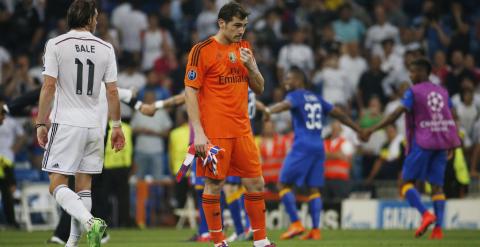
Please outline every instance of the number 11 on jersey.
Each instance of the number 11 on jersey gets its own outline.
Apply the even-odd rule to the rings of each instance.
[[[77,58],[75,58],[75,63],[77,66],[77,76],[76,89],[76,93],[77,95],[81,95],[83,91],[83,63]],[[93,62],[89,59],[87,59],[88,71],[87,95],[92,95],[93,93],[93,86],[94,72],[95,66]]]

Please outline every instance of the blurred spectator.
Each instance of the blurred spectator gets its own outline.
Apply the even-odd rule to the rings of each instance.
[[[188,116],[185,108],[178,108],[175,115],[175,124],[176,128],[172,129],[170,133],[168,145],[169,167],[172,175],[176,175],[176,174],[184,160],[186,151],[189,144],[190,136],[190,128],[188,122]],[[177,208],[183,208],[185,204],[188,191],[188,178],[186,175],[181,182],[175,186],[176,204]]]
[[[404,139],[402,134],[398,133],[395,125],[388,125],[385,129],[387,139],[385,143],[380,150],[380,154],[378,158],[375,162],[371,171],[365,181],[367,185],[371,185],[374,180],[398,180],[400,177],[400,173],[402,169],[403,157],[403,153],[404,147],[402,143]]]
[[[288,71],[291,67],[295,66],[299,67],[306,75],[309,79],[315,67],[314,60],[313,51],[311,47],[305,44],[306,38],[306,31],[302,29],[297,29],[292,32],[291,42],[283,46],[280,50],[277,62],[277,69],[278,73],[277,78],[282,81],[285,71]]]
[[[393,39],[389,38],[381,41],[381,43],[383,51],[381,57],[382,62],[381,67],[382,71],[390,75],[391,74],[402,69],[403,63],[404,62],[402,56],[394,51],[394,46],[395,44]]]
[[[132,7],[128,0],[118,0],[118,4],[117,5],[112,11],[111,16],[111,20],[113,27],[118,28],[122,25],[122,23],[132,10]]]
[[[121,54],[121,50],[118,30],[114,28],[110,27],[110,22],[107,14],[103,12],[104,13],[99,13],[97,19],[96,36],[110,43],[114,48],[115,52],[117,56]]]
[[[403,54],[407,51],[417,51],[421,49],[423,49],[422,40],[417,39],[414,28],[408,27],[403,27],[401,28],[400,29],[400,43],[396,43],[395,47],[394,48],[394,52],[398,53],[398,54],[403,56]]]
[[[0,127],[0,187],[2,198],[2,206],[8,225],[17,228],[19,227],[15,219],[14,208],[13,193],[16,189],[16,184],[13,169],[15,155],[21,150],[26,139],[24,135],[23,127],[14,118],[6,117]]]
[[[445,85],[450,95],[454,95],[460,92],[461,82],[465,77],[467,77],[473,80],[474,76],[472,72],[465,68],[464,54],[460,50],[456,50],[452,52],[451,63],[452,64],[450,72],[447,75],[445,81]]]
[[[137,179],[144,179],[149,177],[158,180],[165,178],[164,169],[165,142],[165,138],[167,138],[172,125],[171,119],[165,110],[161,109],[156,111],[155,115],[152,117],[146,116],[136,111],[131,122],[132,129],[136,137],[135,146],[135,162],[138,166],[137,173]],[[149,90],[145,92],[143,102],[150,104],[155,102],[157,97],[155,91]]]
[[[451,31],[440,18],[440,13],[435,1],[431,0],[426,0],[423,4],[422,11],[422,15],[416,18],[413,22],[417,29],[416,32],[418,39],[426,39],[428,51],[428,57],[433,59],[433,56],[437,50],[442,50],[446,52],[451,40],[450,37]]]
[[[341,135],[342,129],[341,123],[337,120],[334,120],[331,124],[331,133],[329,137],[324,140],[324,145],[326,158],[325,163],[325,185],[323,193],[322,192],[324,200],[333,200],[338,201],[347,198],[350,192],[350,175],[352,156],[355,152],[354,146],[346,139]]]
[[[141,3],[138,1],[134,1],[130,3],[124,3],[120,5],[113,11],[112,18],[112,25],[119,30],[122,50],[123,52],[128,54],[132,54],[136,62],[140,61],[141,43],[141,39],[142,33],[148,28],[148,23],[146,14],[139,9]]]
[[[147,72],[147,78],[145,86],[139,91],[138,96],[139,99],[144,99],[146,92],[151,91],[155,92],[156,100],[162,100],[167,98],[171,95],[169,91],[167,89],[167,84],[171,83],[171,79],[169,77],[165,77],[165,75],[160,74],[155,71],[152,70]]]
[[[388,22],[385,15],[385,11],[383,6],[379,4],[380,5],[376,5],[374,11],[376,23],[368,28],[365,39],[365,47],[370,50],[380,50],[382,46],[381,43],[384,40],[389,39],[393,39],[397,44],[400,43],[399,29]]]
[[[1,89],[4,85],[3,84],[6,80],[7,77],[11,76],[11,74],[13,71],[13,64],[11,59],[10,54],[3,46],[0,46],[0,87]]]
[[[475,61],[475,57],[471,54],[467,54],[464,61],[465,67],[468,71],[472,72],[472,73],[474,77],[474,84],[477,90],[476,90],[479,94],[480,92],[480,68],[476,65]]]
[[[361,112],[360,118],[359,121],[359,125],[363,128],[369,128],[377,124],[382,118],[382,104],[379,97],[374,95],[370,98],[368,106],[365,110]]]
[[[43,54],[36,54],[35,56],[36,61],[34,64],[34,66],[30,66],[28,73],[33,79],[34,81],[40,83],[38,84],[43,84],[44,78],[43,73],[42,75],[43,69]]]
[[[352,7],[348,2],[340,7],[339,12],[339,19],[333,22],[333,27],[337,36],[340,41],[344,43],[351,42],[360,42],[365,32],[365,28],[363,24],[358,20],[352,16]]]
[[[188,123],[188,117],[186,114],[186,110],[182,108],[177,109],[175,116],[176,116],[175,126],[179,126],[171,130],[169,141],[169,147],[170,169],[175,175],[182,163],[184,159],[187,148],[189,144],[190,136],[190,129]]]
[[[360,55],[359,46],[357,42],[346,43],[345,48],[346,52],[341,56],[339,60],[339,64],[340,70],[342,70],[346,77],[348,84],[348,88],[351,90],[343,97],[352,97],[357,89],[361,75],[367,70],[367,63],[365,59]]]
[[[372,56],[370,59],[370,65],[369,70],[365,71],[361,76],[359,82],[357,90],[357,105],[361,111],[363,109],[367,106],[366,105],[370,98],[377,96],[381,100],[382,104],[387,104],[387,98],[384,92],[382,83],[387,74],[380,69],[381,60],[379,56]]]
[[[432,73],[437,76],[442,84],[443,85],[447,76],[450,71],[450,67],[447,63],[445,52],[439,50],[435,53],[434,57],[432,69]]]
[[[9,22],[13,12],[13,2],[11,1],[0,1],[0,34],[7,34],[8,32],[9,26]],[[8,42],[8,40],[1,39],[3,40],[0,41],[0,45],[6,45]]]
[[[385,0],[381,1],[385,10],[385,15],[386,15],[389,22],[398,27],[402,27],[407,25],[409,20],[404,11],[402,8],[402,4],[405,4],[409,1],[388,0]],[[418,1],[411,1],[413,2],[417,4],[418,4]]]
[[[255,1],[244,1],[243,3],[248,12],[250,13],[248,17],[249,21],[249,22],[254,23],[263,18],[265,12],[266,13],[275,4],[273,1],[269,0],[257,0]]]
[[[166,57],[170,53],[174,53],[174,43],[172,38],[170,34],[167,30],[161,29],[158,25],[158,17],[155,15],[150,15],[148,18],[148,28],[143,37],[142,44],[142,52],[143,50],[142,59],[142,70],[145,71],[152,69],[154,65],[154,63],[157,59]]]
[[[385,134],[382,130],[373,134],[368,142],[361,144],[362,164],[362,178],[365,178],[369,175],[375,161],[378,157],[382,146],[386,139]],[[360,127],[364,128],[368,128],[373,126],[379,122],[383,118],[382,110],[382,106],[380,100],[376,95],[369,100],[368,108],[365,111],[361,112],[359,122]]]
[[[36,80],[29,74],[30,62],[29,58],[26,54],[22,54],[16,57],[15,69],[11,78],[5,83],[4,94],[10,98],[14,98],[26,92],[37,88],[41,85],[40,81]]]
[[[33,5],[33,0],[21,0],[16,4],[15,9],[10,21],[10,29],[7,37],[10,39],[10,45],[13,50],[17,52],[33,52],[40,47],[40,42],[42,38],[43,33],[42,23],[40,19],[39,14]]]
[[[218,13],[217,9],[215,5],[215,0],[203,0],[203,8],[202,12],[198,15],[196,22],[196,26],[200,40],[204,40],[206,39],[217,32],[218,28],[217,20],[218,18]]]
[[[137,64],[134,59],[128,58],[132,56],[126,56],[122,59],[124,59],[126,68],[118,74],[117,83],[118,87],[121,88],[140,90],[144,87],[146,83],[146,79],[145,75],[138,70]],[[121,104],[121,115],[123,120],[129,120],[132,116],[132,112],[131,108],[126,105]]]
[[[186,65],[186,64],[188,60],[188,53],[186,52],[182,54],[181,54],[179,58],[179,62],[177,68],[176,68],[170,72],[170,76],[174,82],[172,86],[172,91],[170,92],[174,95],[179,93],[183,91],[184,90],[184,86],[183,81],[185,77]]]
[[[469,26],[467,18],[461,2],[457,1],[451,1],[450,6],[451,11],[449,15],[445,17],[445,21],[449,26],[451,30],[449,47],[449,51],[460,50],[464,53],[468,53],[470,46],[470,39]]]
[[[385,94],[390,98],[395,97],[395,91],[401,84],[406,83],[411,84],[411,80],[409,75],[408,68],[409,64],[416,58],[414,51],[406,51],[403,56],[402,64],[397,65],[397,69],[390,72],[390,73],[386,72],[387,76],[382,83]]]
[[[334,54],[330,54],[326,59],[322,70],[315,73],[313,79],[313,84],[317,85],[321,85],[323,87],[322,94],[324,99],[332,104],[339,104],[346,105],[349,99],[350,98],[346,97],[346,92],[351,92],[352,90],[348,81],[346,74],[339,68],[338,61],[338,55]]]
[[[258,41],[256,45],[269,50],[269,53],[276,53],[280,48],[280,44],[283,37],[281,30],[282,22],[280,14],[278,9],[269,9],[265,14],[264,19],[259,20],[255,23],[254,28],[256,31],[257,41]],[[256,51],[256,60],[259,51]],[[251,44],[255,46],[255,43]],[[249,34],[247,32],[247,37]]]
[[[111,144],[111,129],[109,129],[107,136],[107,140],[105,152],[104,169],[103,168],[101,183],[97,184],[98,198],[102,198],[106,207],[96,209],[98,212],[102,210],[104,211],[103,215],[109,225],[115,227],[125,227],[132,226],[133,219],[130,216],[130,187],[128,182],[129,180],[133,157],[133,139],[131,126],[123,122],[121,127],[125,137],[125,148],[117,152],[110,148]]]
[[[51,39],[56,37],[67,32],[68,32],[68,27],[67,22],[65,18],[62,18],[58,20],[56,24],[56,28],[47,33],[47,39]],[[97,27],[98,29],[98,26]]]
[[[158,15],[157,14],[158,19],[159,27],[167,31],[171,34],[175,33],[177,27],[175,22],[172,17],[172,2],[174,1],[169,0],[167,1],[162,1],[160,4]],[[188,4],[188,2],[186,2],[182,4]]]
[[[275,131],[273,122],[267,121],[263,123],[263,127],[262,131],[261,136],[257,137],[257,143],[259,148],[263,174],[266,186],[270,190],[276,193],[277,189],[276,185],[278,181],[280,170],[282,166],[283,161],[290,149],[293,137],[292,135],[281,135],[276,133]]]
[[[245,39],[252,45],[252,49],[254,52],[255,59],[258,67],[264,79],[264,91],[261,95],[259,99],[260,99],[266,102],[270,102],[272,97],[274,87],[277,86],[278,82],[276,79],[275,71],[273,70],[274,64],[274,58],[270,47],[271,45],[267,43],[261,44],[257,41],[257,32],[247,32]]]
[[[322,33],[324,28],[328,26],[331,28],[331,23],[335,18],[335,13],[327,9],[323,1],[309,1],[312,2],[312,9],[310,15],[310,22],[313,29],[313,40],[314,44],[318,44],[324,38]]]
[[[458,147],[451,151],[453,153],[448,157],[447,166],[446,164],[444,183],[443,189],[447,198],[462,198],[466,197],[468,190],[468,186],[470,183],[470,178],[468,172],[468,168],[467,161],[463,147]],[[459,129],[459,135],[463,142],[465,140],[465,136],[463,132]]]
[[[466,133],[468,139],[473,139],[474,124],[480,117],[480,94],[475,93],[474,89],[474,85],[473,80],[467,77],[464,77],[461,83],[461,93],[453,95],[452,100],[453,107],[454,107],[459,121],[461,126],[465,129]]]
[[[341,43],[337,38],[332,26],[330,25],[325,25],[321,30],[321,39],[317,42],[315,42],[317,46],[316,46],[318,50],[319,48],[322,56],[323,57],[333,53],[338,54],[340,53]]]
[[[362,0],[287,0],[246,0],[241,2],[250,12],[248,30],[243,39],[250,41],[259,68],[265,80],[265,90],[260,99],[268,103],[282,101],[284,96],[281,84],[284,70],[292,66],[299,66],[311,80],[315,91],[367,126],[378,120],[379,105],[385,105],[384,114],[388,114],[398,106],[405,90],[410,84],[408,65],[413,59],[426,55],[432,59],[433,69],[430,81],[444,85],[448,89],[459,118],[458,126],[466,131],[463,144],[468,147],[472,138],[473,148],[464,149],[464,158],[470,165],[471,176],[477,178],[480,159],[480,123],[477,103],[480,90],[480,70],[477,63],[480,58],[480,38],[479,1],[387,0],[372,1]],[[99,1],[96,35],[113,45],[120,64],[118,86],[127,88],[134,87],[140,90],[137,96],[140,100],[151,98],[154,90],[155,99],[159,100],[182,91],[188,52],[194,44],[208,37],[217,30],[217,9],[231,0],[186,0],[142,1]],[[12,98],[42,84],[42,55],[44,43],[49,37],[67,32],[65,17],[70,1],[58,0],[0,0],[0,92]],[[385,149],[385,132],[377,132],[367,144],[359,144],[353,131],[343,126],[341,136],[360,148],[352,163],[351,178],[359,178],[359,163],[363,164],[363,179],[367,178],[376,159],[383,160]],[[275,134],[268,134],[268,140],[284,134],[291,138],[291,120],[289,111],[271,117]],[[33,141],[23,147],[30,155],[25,161],[38,168],[43,150]],[[172,132],[169,139],[179,153],[185,154],[183,147]],[[405,133],[405,122],[400,117],[395,124],[398,134]],[[175,187],[177,194],[185,194],[187,182]],[[185,198],[174,200],[161,200],[182,207]],[[129,109],[122,109],[123,120],[128,121],[132,114]],[[138,140],[150,137],[159,143],[160,136],[140,134]],[[183,131],[184,126],[178,112],[176,127]],[[15,162],[19,166],[27,155],[18,155]],[[377,101],[379,97],[381,104],[369,107],[370,100]],[[179,165],[173,156],[167,163]],[[386,129],[389,141],[392,126]],[[157,144],[148,146],[158,152]],[[154,127],[165,129],[162,122]],[[134,149],[144,152],[136,143]],[[32,130],[25,128],[28,137]],[[356,102],[352,102],[352,96],[356,96]],[[329,133],[325,127],[324,136]],[[267,141],[266,150],[271,146]],[[369,66],[364,62],[369,59]]]

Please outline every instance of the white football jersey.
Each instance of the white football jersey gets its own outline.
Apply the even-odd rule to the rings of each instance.
[[[45,48],[44,59],[44,69],[43,74],[53,77],[57,79],[54,104],[50,115],[50,119],[52,123],[64,124],[73,126],[90,128],[101,127],[102,116],[98,112],[99,97],[101,82],[109,83],[117,81],[117,71],[116,60],[114,50],[112,45],[94,36],[89,32],[72,30],[67,33],[59,36],[48,41]]]

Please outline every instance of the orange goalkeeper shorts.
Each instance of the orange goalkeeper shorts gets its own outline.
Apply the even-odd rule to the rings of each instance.
[[[208,165],[204,167],[201,160],[197,158],[197,164],[196,168],[197,176],[219,180],[223,180],[228,176],[238,176],[244,178],[252,178],[262,176],[262,170],[259,158],[259,152],[252,135],[248,135],[243,137],[231,138],[217,138],[209,139],[212,144],[218,146],[225,150],[219,155],[217,155],[217,175],[214,174],[212,170],[208,168]]]

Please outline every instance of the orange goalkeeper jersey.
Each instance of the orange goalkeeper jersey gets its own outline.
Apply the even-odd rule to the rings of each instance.
[[[198,99],[201,122],[207,138],[232,138],[239,137],[251,134],[251,128],[248,116],[248,71],[240,59],[240,47],[250,48],[250,44],[246,41],[224,45],[219,43],[212,37],[205,41],[195,45],[190,52],[188,60],[184,82],[186,86],[192,87],[198,89]]]

